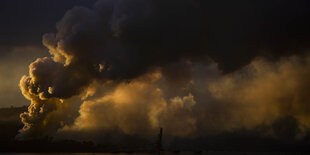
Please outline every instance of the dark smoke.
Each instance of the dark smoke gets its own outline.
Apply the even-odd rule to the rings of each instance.
[[[102,0],[95,3],[93,10],[81,7],[75,7],[67,12],[63,18],[57,23],[57,34],[47,34],[43,36],[43,43],[50,51],[52,58],[40,58],[30,65],[29,75],[22,78],[20,85],[24,95],[33,102],[29,112],[21,115],[25,127],[22,133],[26,133],[34,128],[45,120],[50,111],[45,104],[57,100],[67,99],[79,95],[94,81],[101,83],[130,81],[159,68],[163,69],[163,75],[168,81],[173,79],[185,86],[191,78],[191,70],[189,66],[192,62],[201,63],[216,62],[222,73],[230,73],[247,65],[255,58],[262,56],[272,60],[285,56],[304,54],[308,48],[310,42],[308,29],[310,25],[309,18],[310,13],[308,1],[267,1],[263,0],[251,1],[240,0],[236,1],[177,0]],[[176,106],[186,104],[185,100],[191,97],[191,103],[196,103],[190,94],[183,98],[177,97],[175,102]],[[186,76],[182,75],[182,71],[187,72]],[[193,123],[191,119],[187,122]],[[183,61],[182,65],[178,64]]]

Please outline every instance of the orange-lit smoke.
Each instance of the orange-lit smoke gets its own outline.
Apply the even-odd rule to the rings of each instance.
[[[186,0],[175,1],[155,0],[134,0],[130,1],[108,0],[102,0],[97,2],[93,9],[81,7],[75,7],[67,12],[63,18],[57,23],[57,33],[43,35],[43,43],[49,50],[51,57],[39,58],[29,66],[29,75],[23,76],[20,82],[20,88],[24,96],[31,101],[28,111],[20,115],[24,126],[17,138],[23,139],[40,138],[47,135],[80,139],[96,139],[100,135],[106,135],[110,132],[127,135],[139,135],[147,137],[156,133],[159,127],[163,127],[167,136],[180,137],[195,137],[242,129],[253,130],[259,130],[263,135],[279,137],[288,135],[292,138],[300,138],[307,134],[310,125],[309,114],[309,98],[307,93],[310,89],[310,58],[304,52],[296,51],[296,56],[281,55],[275,50],[290,48],[282,44],[281,35],[277,37],[277,31],[273,34],[274,28],[268,29],[277,41],[273,42],[263,36],[257,40],[271,49],[270,55],[279,58],[272,61],[260,56],[264,54],[265,46],[256,50],[256,44],[246,44],[248,40],[254,40],[255,36],[235,44],[225,39],[219,41],[213,38],[213,30],[207,17],[213,16],[204,8],[209,6],[206,1],[198,0],[194,3]],[[284,135],[279,135],[277,131],[279,127],[291,126],[295,129]],[[224,33],[218,30],[220,38]],[[221,48],[230,45],[231,49]]]
[[[207,65],[202,65],[196,64],[192,65],[193,69],[193,77],[189,80],[190,87],[179,89],[179,95],[172,97],[166,95],[174,92],[167,92],[173,88],[167,88],[167,81],[163,75],[158,71],[147,74],[130,82],[125,82],[118,84],[107,92],[100,94],[94,94],[94,99],[86,99],[81,106],[79,111],[80,115],[75,120],[73,124],[66,126],[58,131],[58,134],[63,135],[71,133],[82,133],[94,138],[96,134],[103,133],[110,133],[116,131],[130,135],[139,135],[148,136],[156,134],[159,127],[164,127],[166,136],[181,137],[192,137],[203,136],[242,129],[253,130],[263,126],[266,128],[260,130],[263,136],[270,136],[277,137],[293,135],[295,139],[302,138],[309,130],[310,120],[307,90],[309,90],[310,86],[307,81],[310,76],[310,61],[309,57],[305,58],[295,57],[288,57],[275,62],[271,62],[264,59],[257,59],[247,66],[233,73],[224,75],[219,72],[215,64]],[[284,120],[283,126],[290,126],[295,124],[285,124],[287,116],[296,120],[297,130],[287,135],[279,135],[275,124],[280,120]],[[88,139],[87,136],[74,136],[78,139],[82,137]],[[211,73],[213,77],[208,76]]]

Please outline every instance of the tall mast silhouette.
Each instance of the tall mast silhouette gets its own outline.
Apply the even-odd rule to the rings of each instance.
[[[160,155],[162,152],[163,151],[162,146],[162,140],[163,130],[164,129],[160,128],[160,132],[158,136],[157,149],[158,155]]]

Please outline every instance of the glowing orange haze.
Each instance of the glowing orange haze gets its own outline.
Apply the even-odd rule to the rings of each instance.
[[[54,98],[45,100],[46,106],[53,105],[57,107],[55,111],[48,113],[39,129],[61,138],[92,139],[99,133],[107,133],[119,131],[125,134],[136,134],[146,136],[150,136],[157,132],[159,127],[164,127],[166,136],[192,137],[224,132],[242,128],[251,129],[262,125],[271,126],[277,119],[288,116],[292,116],[297,120],[299,131],[295,138],[302,138],[310,126],[309,98],[306,91],[310,88],[308,80],[310,76],[310,57],[287,57],[274,63],[261,59],[256,59],[249,65],[236,72],[224,75],[218,70],[216,64],[212,63],[208,65],[193,64],[189,63],[193,71],[193,76],[185,83],[176,81],[172,84],[163,77],[160,68],[154,70],[129,82],[116,83],[112,81],[101,83],[95,82],[86,89],[81,94],[70,99],[58,100]],[[262,132],[266,135],[277,136],[271,128]],[[79,114],[75,115],[74,109],[79,109]],[[24,96],[28,95],[28,91],[23,91]],[[33,96],[27,97],[35,102]],[[81,98],[83,103],[79,106]],[[24,90],[22,84],[20,89]]]

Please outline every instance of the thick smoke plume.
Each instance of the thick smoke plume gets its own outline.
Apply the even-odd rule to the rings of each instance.
[[[307,91],[310,87],[308,80],[310,76],[310,58],[288,57],[275,62],[271,62],[264,59],[257,59],[237,72],[225,75],[222,75],[215,64],[207,66],[202,66],[198,64],[193,64],[193,77],[186,88],[173,92],[167,88],[168,82],[160,72],[151,73],[134,80],[129,83],[123,82],[105,92],[87,100],[80,107],[79,116],[72,125],[68,125],[58,131],[61,136],[66,135],[71,138],[79,134],[81,139],[89,136],[96,139],[96,134],[105,133],[112,133],[116,131],[131,135],[140,135],[149,136],[155,133],[159,127],[165,127],[165,136],[182,137],[191,137],[204,136],[226,132],[231,132],[238,129],[259,130],[263,136],[270,136],[278,138],[289,138],[296,139],[301,138],[306,135],[310,128],[309,101]],[[287,128],[296,128],[296,130],[289,130],[285,133],[279,134]],[[86,135],[81,136],[81,132]]]
[[[43,35],[43,43],[49,50],[52,57],[39,58],[29,66],[29,75],[21,78],[20,85],[23,95],[32,102],[28,111],[20,115],[24,126],[18,138],[25,139],[38,138],[47,135],[75,138],[97,137],[91,134],[116,132],[121,134],[149,136],[155,133],[159,127],[164,127],[166,135],[180,137],[194,137],[245,128],[250,130],[260,126],[268,126],[261,132],[267,135],[277,136],[274,125],[279,119],[290,117],[297,122],[298,133],[291,134],[295,137],[301,137],[306,134],[310,125],[308,107],[309,100],[306,93],[309,89],[310,63],[307,48],[309,41],[308,25],[302,17],[308,17],[307,1],[301,1],[297,5],[284,1],[264,5],[263,1],[231,1],[224,3],[195,0],[166,1],[162,0],[104,0],[96,2],[93,9],[76,7],[68,11],[57,24],[57,33]],[[291,12],[285,13],[287,7],[291,7]],[[279,11],[274,13],[274,8]],[[278,17],[275,21],[274,16]]]

